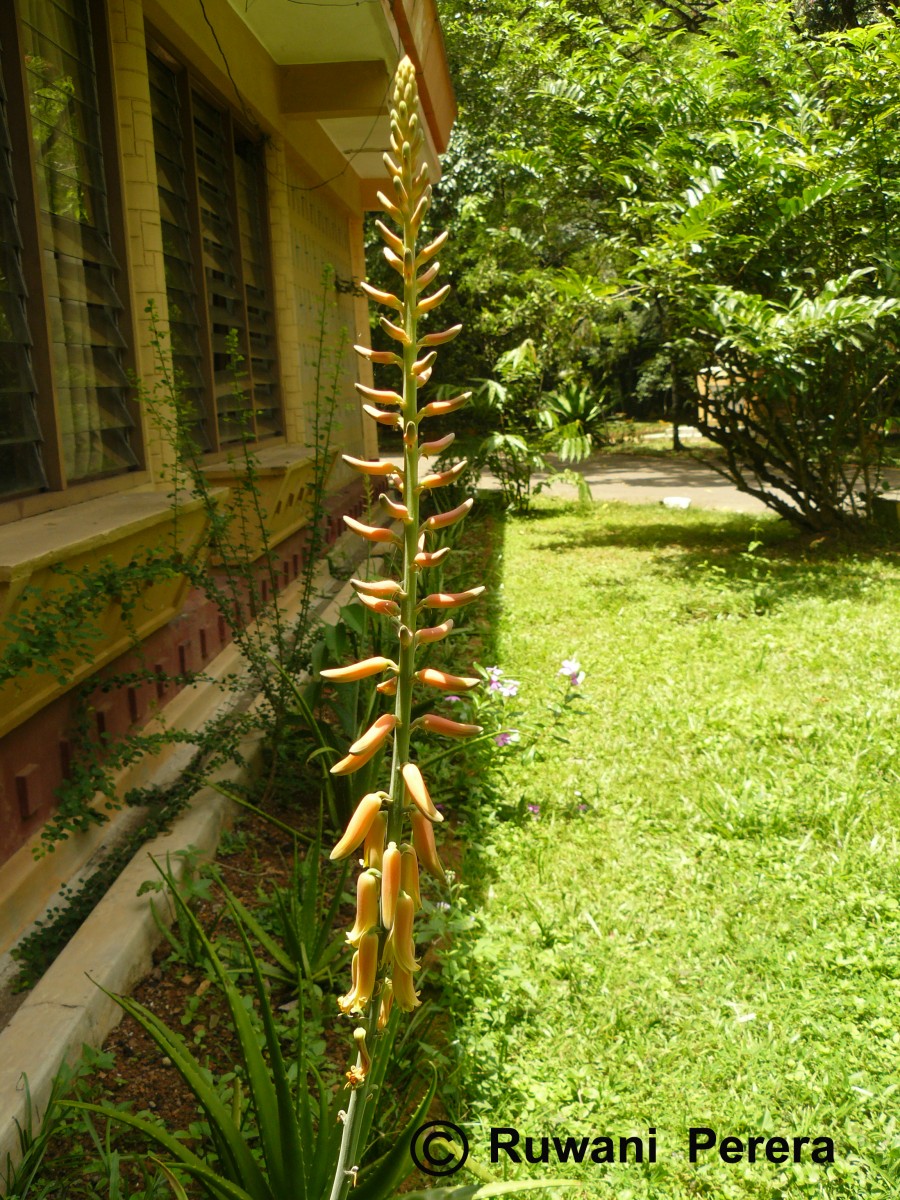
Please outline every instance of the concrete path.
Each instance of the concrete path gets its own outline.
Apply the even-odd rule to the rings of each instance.
[[[573,466],[586,478],[594,501],[625,501],[637,503],[660,503],[667,497],[682,497],[690,500],[691,506],[755,514],[769,511],[762,502],[739,491],[733,484],[704,464],[685,459],[666,459],[649,456],[645,458],[629,455],[602,455]],[[544,494],[577,499],[577,488],[572,484],[554,482]],[[482,486],[492,490],[499,486],[493,477],[486,475],[480,481]],[[546,476],[536,475],[537,480]]]
[[[706,464],[689,459],[646,457],[610,454],[595,457],[572,467],[585,477],[595,501],[623,501],[637,503],[661,503],[669,497],[678,497],[690,500],[691,507],[757,514],[772,512],[761,501],[740,491],[728,480]],[[554,482],[544,494],[573,499],[577,498],[577,488],[572,484]],[[481,477],[480,485],[492,491],[500,488],[495,478],[486,474]],[[893,487],[900,486],[900,471],[885,472]],[[539,480],[546,475],[536,474],[535,479]]]

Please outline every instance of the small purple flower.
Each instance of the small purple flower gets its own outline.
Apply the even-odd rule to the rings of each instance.
[[[576,655],[571,658],[564,660],[558,674],[567,676],[572,687],[579,687],[584,680],[585,674]]]
[[[504,674],[503,670],[498,666],[484,668],[489,680],[487,691],[495,693],[501,691],[503,686],[500,682]]]
[[[584,803],[580,803],[578,806],[578,810],[581,812],[586,812],[588,809],[588,805]]]
[[[512,743],[517,743],[520,739],[520,733],[516,730],[504,731],[495,736],[494,740],[497,747],[502,747]]]
[[[540,804],[528,804],[527,807],[528,810],[533,816],[538,817],[540,816]]]
[[[511,698],[517,696],[521,682],[514,680],[508,680],[504,683],[500,684],[499,689],[501,697],[506,698]]]
[[[445,696],[445,701],[449,703],[456,703],[461,702],[462,698],[459,696],[454,694]]]

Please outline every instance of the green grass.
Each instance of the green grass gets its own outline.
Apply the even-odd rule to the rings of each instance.
[[[503,806],[472,816],[462,877],[483,911],[474,933],[454,945],[446,972],[460,1050],[458,1117],[469,1124],[474,1155],[487,1164],[488,1127],[508,1124],[534,1136],[659,1134],[658,1164],[510,1166],[509,1177],[573,1176],[585,1180],[584,1196],[664,1200],[815,1197],[824,1200],[896,1196],[900,1179],[900,837],[897,830],[900,793],[900,567],[896,555],[831,551],[826,543],[800,543],[775,519],[609,505],[588,511],[548,503],[505,526],[498,661],[521,684],[522,723],[539,722],[558,691],[561,659],[577,653],[587,674],[582,700],[565,719],[566,742],[543,740],[535,760],[511,759],[498,783]],[[829,1136],[835,1141],[835,1165],[723,1164],[716,1155],[688,1164],[686,1129],[711,1125],[721,1136]]]

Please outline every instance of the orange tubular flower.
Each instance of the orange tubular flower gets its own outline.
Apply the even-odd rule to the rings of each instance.
[[[366,753],[350,753],[329,769],[330,773],[337,776],[342,776],[352,774],[367,764],[380,748],[380,744],[375,744]]]
[[[397,902],[393,925],[385,946],[384,961],[394,963],[395,967],[399,966],[405,971],[412,973],[418,972],[420,968],[415,958],[415,951],[412,931],[415,907],[412,897],[405,892],[401,892]]]
[[[458,677],[436,669],[426,668],[416,672],[416,678],[423,684],[446,691],[454,692],[462,690],[469,690],[477,686],[482,681],[475,677]]]
[[[427,334],[421,339],[419,344],[423,346],[437,346],[447,344],[456,337],[462,330],[462,325],[458,324],[443,331],[435,332]]]
[[[428,644],[436,642],[443,639],[450,633],[454,626],[454,621],[449,619],[437,626],[419,629],[416,635],[416,644]]]
[[[385,542],[398,546],[402,545],[401,539],[391,530],[380,526],[367,526],[347,515],[343,515],[342,519],[349,528],[360,536],[369,541],[378,543]]]
[[[341,457],[348,465],[365,474],[372,476],[386,476],[403,470],[391,462],[382,460],[368,461],[355,458],[345,454]]]
[[[320,673],[323,678],[335,682],[353,682],[382,672],[387,669],[398,670],[397,664],[393,660],[379,656],[364,660],[344,667],[324,669]]]
[[[379,950],[379,933],[372,929],[362,937],[357,952],[354,954],[351,991],[338,999],[338,1005],[343,1013],[363,1012],[370,1002],[375,985],[377,974]]]
[[[393,714],[384,714],[377,718],[365,733],[350,746],[350,754],[355,755],[367,755],[372,751],[379,748],[398,724],[398,718]]]
[[[422,907],[419,882],[418,859],[414,848],[405,843],[401,848],[401,891],[407,893],[411,898],[416,912]]]
[[[387,696],[396,696],[398,685],[398,680],[396,677],[382,682],[376,685],[376,691]]]
[[[377,614],[392,617],[398,617],[401,611],[399,605],[394,601],[387,599],[379,599],[373,596],[362,593],[358,593],[358,600],[366,607]]]
[[[379,502],[388,512],[392,517],[405,523],[410,520],[410,514],[408,509],[405,505],[392,500],[384,493],[379,498]]]
[[[478,735],[483,732],[483,727],[473,724],[460,723],[432,713],[418,718],[416,724],[431,732],[440,734],[444,736],[458,738]]]
[[[410,339],[406,332],[402,328],[388,320],[383,316],[379,318],[379,323],[382,329],[391,337],[405,346],[410,345]]]
[[[363,280],[359,286],[369,297],[377,302],[396,309],[402,312],[402,303],[395,295],[375,288]]]
[[[376,792],[363,796],[356,808],[341,839],[331,852],[330,859],[335,861],[348,857],[366,838],[381,809],[386,793]]]
[[[419,450],[421,457],[432,457],[440,454],[450,446],[455,439],[455,433],[452,432],[439,439],[421,444]]]
[[[392,974],[393,990],[394,999],[398,1007],[404,1012],[412,1012],[421,1002],[415,990],[411,973],[395,963]]]
[[[419,768],[416,764],[410,762],[405,764],[402,769],[402,774],[408,796],[423,814],[431,820],[437,822],[443,821],[443,817],[435,807],[432,801],[423,777]]]
[[[415,310],[417,316],[421,315],[430,311],[436,307],[449,295],[450,289],[450,284],[445,284],[435,293],[417,302]]]
[[[402,426],[402,419],[399,414],[381,411],[368,404],[363,404],[363,411],[374,420],[381,424],[398,428]]]
[[[437,253],[446,242],[449,235],[447,231],[443,231],[435,237],[433,241],[419,251],[415,261],[415,265],[416,269],[427,261]]]
[[[366,868],[371,868],[380,871],[383,857],[385,836],[387,828],[387,814],[382,810],[376,814],[363,843],[362,865]]]
[[[413,809],[410,814],[413,837],[413,844],[419,862],[436,880],[444,883],[446,879],[443,867],[438,856],[432,823],[417,809]]]
[[[357,884],[357,903],[355,925],[346,935],[347,942],[357,947],[363,936],[377,925],[379,912],[378,904],[379,894],[379,881],[373,870],[367,870],[360,874]]]
[[[362,357],[374,363],[382,365],[389,365],[402,367],[402,359],[397,355],[390,351],[381,351],[360,345],[356,344],[352,347],[356,353]]]
[[[397,902],[399,897],[401,878],[401,854],[395,842],[391,842],[384,853],[382,861],[381,900],[381,918],[383,927],[389,931],[393,925]]]
[[[449,400],[433,401],[423,407],[417,414],[419,420],[431,417],[447,415],[457,410],[465,405],[471,397],[472,392],[465,392]]]
[[[356,390],[368,400],[381,404],[401,406],[403,402],[402,397],[396,392],[390,389],[374,389],[357,382],[354,385]]]
[[[420,569],[424,569],[433,567],[439,564],[450,552],[450,547],[444,546],[439,550],[432,553],[421,551],[415,555],[414,560],[415,566]]]
[[[403,595],[402,585],[395,580],[373,580],[369,581],[352,578],[350,581],[351,585],[357,592],[380,598],[390,598]]]
[[[421,477],[419,483],[420,490],[426,490],[448,485],[458,479],[467,465],[467,460],[464,459],[445,471],[431,474]]]
[[[424,530],[436,530],[448,527],[467,516],[475,501],[470,497],[459,506],[449,511],[433,515],[427,519],[423,526]]]
[[[460,593],[435,593],[427,596],[420,603],[420,608],[452,608],[464,606],[477,600],[485,590],[484,586],[479,586]]]

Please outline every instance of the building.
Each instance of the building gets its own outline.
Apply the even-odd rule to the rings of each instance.
[[[0,6],[0,321],[0,620],[11,624],[35,590],[59,586],[59,570],[89,569],[103,557],[125,564],[137,549],[171,534],[170,445],[136,395],[135,377],[151,390],[162,370],[151,340],[149,304],[160,317],[165,369],[178,368],[192,409],[194,433],[213,481],[228,486],[230,453],[246,424],[258,453],[269,527],[284,584],[296,576],[301,561],[315,383],[313,366],[325,264],[333,268],[329,322],[349,328],[350,340],[368,341],[368,309],[354,282],[364,275],[363,218],[382,185],[389,85],[396,63],[405,52],[417,66],[434,175],[455,114],[435,0],[363,0],[353,3],[295,0],[5,0]],[[27,671],[0,689],[0,865],[0,874],[18,869],[53,805],[53,791],[67,771],[73,688],[98,671],[121,664],[131,644],[112,597],[96,644],[62,675]],[[216,615],[178,580],[156,585],[135,617],[145,656],[164,676],[200,667],[220,650],[228,633]],[[166,683],[150,684],[106,696],[94,709],[99,733],[118,733],[143,720],[166,695]],[[376,451],[375,430],[364,428],[352,382],[367,378],[348,345],[341,368],[341,449],[370,455]],[[336,511],[360,510],[358,483],[339,462],[330,478]],[[245,394],[236,401],[229,371],[229,344],[236,345],[246,364]],[[204,537],[203,513],[186,513],[179,530],[186,552]]]

